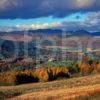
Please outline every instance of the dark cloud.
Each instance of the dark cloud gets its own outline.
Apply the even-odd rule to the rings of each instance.
[[[99,11],[100,9],[100,0],[0,0],[0,19],[8,19],[6,18],[11,19],[20,18],[24,19],[35,18],[51,16],[56,17],[64,17],[71,14],[78,12],[90,12]]]

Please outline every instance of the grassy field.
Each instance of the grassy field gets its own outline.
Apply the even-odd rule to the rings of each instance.
[[[86,96],[87,96],[91,94],[91,95],[96,93],[100,93],[100,85],[96,85],[90,86],[91,85],[87,86],[82,86],[73,88],[69,88],[65,87],[64,89],[59,89],[48,91],[46,90],[38,92],[34,92],[26,94],[23,95],[12,99],[15,100],[67,100],[71,99],[71,100],[76,98],[74,97],[83,96],[81,97]]]
[[[43,83],[44,82],[39,83],[35,83],[19,85],[15,86],[0,86],[0,100],[1,100],[5,99],[10,98],[10,100],[24,100],[29,98],[29,100],[58,100],[58,96],[60,98],[59,100],[63,99],[62,100],[66,99],[65,100],[69,98],[73,98],[78,96],[82,96],[86,95],[86,96],[97,93],[100,93],[100,75],[98,74],[94,75],[93,75],[81,77],[66,79]]]
[[[95,93],[97,92],[93,93],[83,96],[79,96],[72,100],[100,100],[100,93]]]

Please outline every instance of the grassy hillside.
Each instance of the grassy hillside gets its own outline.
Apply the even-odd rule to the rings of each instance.
[[[83,96],[81,97],[85,96],[85,97],[89,95],[91,95],[97,93],[99,94],[100,92],[100,84],[98,85],[97,85],[89,86],[91,85],[87,86],[83,86],[72,88],[67,88],[67,87],[63,89],[52,90],[50,91],[45,91],[35,92],[27,94],[14,98],[13,100],[20,100],[18,99],[23,100],[27,99],[26,100],[28,99],[29,100],[67,100],[72,99],[70,100],[75,99],[75,97],[81,96],[79,97]]]
[[[23,100],[25,98],[26,100],[28,96],[30,99],[28,100],[33,100],[34,97],[34,100],[56,100],[56,97],[58,97],[62,99],[63,96],[65,99],[66,100],[66,98],[70,95],[72,96],[70,97],[82,96],[83,94],[85,95],[87,94],[100,93],[100,76],[99,74],[93,75],[92,75],[88,76],[80,77],[68,79],[60,80],[49,82],[42,83],[44,82],[38,83],[26,84],[22,85],[12,86],[1,86],[0,89],[0,98],[10,98],[10,100],[11,100],[11,98],[15,96],[19,96],[20,97],[16,97],[14,100],[20,99]],[[78,94],[80,95],[77,95]]]

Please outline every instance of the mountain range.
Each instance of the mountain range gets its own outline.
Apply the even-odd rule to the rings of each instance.
[[[40,33],[53,34],[60,34],[64,32],[64,33],[69,34],[73,36],[73,35],[77,36],[86,35],[96,36],[100,36],[100,32],[89,32],[85,30],[81,30],[71,31],[64,31],[60,29],[36,29],[38,30],[34,30],[22,31],[17,31],[5,32],[1,31],[0,34],[0,35],[5,34],[21,34],[25,32],[32,33]]]

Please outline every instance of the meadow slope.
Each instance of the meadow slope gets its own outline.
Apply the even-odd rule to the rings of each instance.
[[[96,75],[92,75],[81,77],[79,77],[67,79],[54,81],[48,82],[35,83],[19,85],[15,86],[0,86],[0,92],[4,93],[3,94],[3,96],[5,99],[12,100],[65,100],[71,98],[77,97],[78,96],[82,96],[94,93],[100,93],[100,74],[94,74]]]
[[[100,84],[98,85],[97,85],[89,86],[91,85],[87,86],[82,86],[74,88],[67,88],[54,90],[48,91],[47,90],[45,91],[35,92],[23,95],[12,99],[13,100],[65,100],[74,99],[75,97],[82,96],[87,96],[94,93],[100,93]]]

